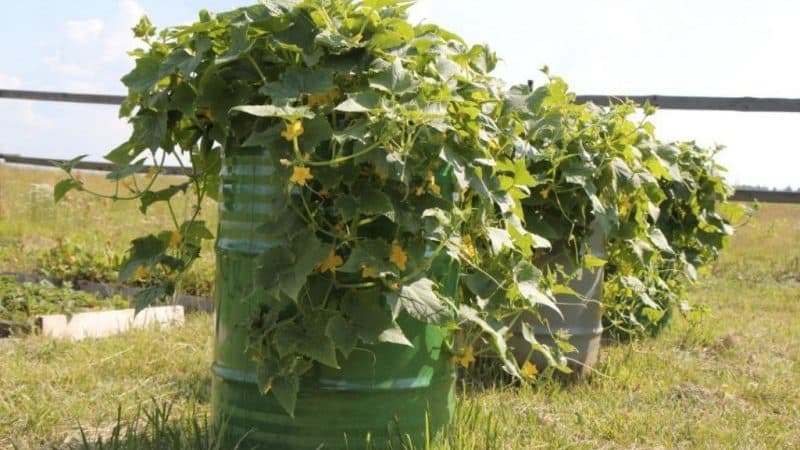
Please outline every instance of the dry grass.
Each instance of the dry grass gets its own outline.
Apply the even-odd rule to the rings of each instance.
[[[138,211],[139,201],[116,202],[73,191],[61,202],[55,205],[51,190],[65,175],[59,170],[43,168],[32,169],[0,164],[0,271],[18,271],[29,272],[35,269],[37,256],[55,246],[58,240],[68,239],[79,244],[90,252],[122,254],[128,249],[131,240],[136,237],[173,228],[166,207],[163,203],[153,205],[146,217]],[[113,192],[113,186],[102,173],[89,171],[76,171],[77,177],[83,181],[88,189],[107,194]],[[216,225],[216,204],[209,200],[204,206],[202,217],[213,230]],[[174,205],[177,214],[188,218],[191,211],[182,196],[177,196]],[[179,177],[165,176],[156,181],[156,188],[162,188],[181,181]],[[208,270],[213,264],[213,258],[209,257],[200,262],[198,270]],[[139,185],[143,186],[144,176],[137,176]]]

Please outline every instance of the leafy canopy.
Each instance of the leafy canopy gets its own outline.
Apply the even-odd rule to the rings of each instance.
[[[536,180],[513,158],[525,125],[505,104],[500,83],[489,75],[497,57],[484,46],[470,46],[454,34],[433,25],[412,26],[405,19],[410,1],[268,0],[217,15],[202,11],[197,22],[158,31],[144,18],[134,31],[148,46],[134,52],[136,67],[122,79],[130,92],[120,112],[134,125],[131,138],[106,156],[129,176],[145,156],[169,155],[192,165],[188,183],[160,190],[147,186],[111,198],[139,200],[144,213],[153,202],[169,202],[181,192],[196,197],[194,213],[178,230],[135,239],[121,273],[124,279],[140,269],[165,268],[172,278],[143,295],[142,306],[174,293],[182,274],[200,254],[201,241],[213,237],[197,218],[204,197],[217,198],[226,158],[254,154],[270,167],[268,202],[279,206],[261,229],[283,245],[263,251],[254,279],[253,300],[259,313],[252,318],[249,350],[259,366],[259,385],[292,415],[300,377],[316,363],[338,368],[340,358],[359,346],[382,342],[411,345],[397,321],[401,314],[451,330],[449,345],[455,345],[456,329],[470,336],[487,335],[510,374],[520,377],[519,367],[505,347],[503,320],[543,304],[553,306],[548,280],[529,261],[535,249],[549,246],[547,240],[526,230],[522,204]],[[72,177],[62,190],[84,188]]]

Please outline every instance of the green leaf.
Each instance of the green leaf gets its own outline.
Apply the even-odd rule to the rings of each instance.
[[[247,91],[236,92],[232,89],[232,85],[224,79],[214,70],[207,70],[202,76],[199,85],[196,102],[197,109],[208,109],[211,117],[215,124],[215,128],[220,128],[219,132],[223,133],[227,130],[228,116],[231,108],[237,105],[239,96]]]
[[[591,269],[602,268],[609,262],[605,259],[603,259],[591,254],[586,254],[583,259],[583,267]]]
[[[132,140],[135,144],[133,148],[140,146],[143,148],[147,148],[155,152],[160,148],[167,132],[167,117],[166,110],[162,111],[156,111],[148,109],[146,110],[141,110],[135,117],[131,119],[134,129]],[[127,160],[125,164],[130,163]]]
[[[392,327],[385,330],[378,336],[378,342],[390,343],[394,344],[401,345],[413,348],[414,346],[412,342],[408,340],[402,329],[395,323]]]
[[[297,352],[329,367],[339,369],[336,353],[336,348],[332,339],[324,334],[325,330],[312,330],[304,335],[302,339],[297,342]]]
[[[141,213],[145,214],[151,205],[158,202],[166,202],[179,193],[185,193],[192,182],[186,182],[178,185],[173,185],[167,188],[156,191],[148,190],[143,193],[140,198],[140,207],[139,209]]]
[[[189,84],[185,83],[179,83],[172,91],[169,100],[169,104],[170,110],[180,111],[185,117],[193,117],[195,114],[195,109],[194,105],[196,98],[196,94]]]
[[[397,267],[387,261],[390,253],[391,247],[385,240],[379,239],[366,239],[357,242],[350,255],[344,265],[338,268],[337,271],[345,273],[356,273],[361,272],[362,268],[366,266],[370,268],[378,276],[397,275]]]
[[[270,117],[281,118],[290,121],[295,121],[304,118],[309,119],[315,117],[308,107],[277,106],[271,105],[244,105],[234,107],[230,110],[233,112],[240,112],[258,117]]]
[[[302,327],[293,322],[279,324],[275,331],[272,339],[272,343],[280,358],[284,358],[296,352],[298,343],[306,338]]]
[[[384,8],[385,7],[398,5],[407,1],[408,0],[363,0],[361,3],[364,7],[376,9]]]
[[[139,39],[145,39],[155,35],[156,29],[146,15],[143,15],[137,23],[132,29],[135,37]]]
[[[374,76],[370,77],[370,87],[391,95],[401,95],[411,91],[417,87],[411,72],[403,67],[401,58],[396,58],[390,66],[383,71]]]
[[[161,60],[153,55],[146,55],[136,60],[135,67],[130,73],[124,76],[120,81],[132,91],[141,94],[147,94],[163,77],[160,72],[161,66]]]
[[[480,313],[466,305],[461,305],[458,310],[459,317],[479,327],[484,334],[488,336],[496,355],[502,358],[506,358],[507,356],[508,349],[505,338],[502,333],[503,329],[497,329],[489,324],[487,321],[482,318]],[[512,370],[512,374],[516,372]]]
[[[230,48],[222,55],[218,56],[215,60],[215,65],[223,65],[238,59],[244,54],[250,51],[250,50],[255,43],[248,40],[249,22],[237,22],[229,25],[228,30],[230,37]]]
[[[299,100],[302,95],[325,94],[333,90],[336,86],[333,81],[334,71],[326,68],[319,68],[311,69],[294,66],[287,69],[283,74],[280,80],[266,84],[260,89],[260,93],[271,97],[274,104],[285,104]]]
[[[328,322],[325,332],[326,336],[332,340],[337,349],[339,349],[346,358],[349,355],[355,347],[358,337],[356,328],[341,316],[333,316]]]
[[[521,296],[528,301],[532,307],[543,305],[548,307],[560,315],[562,315],[552,296],[546,293],[541,290],[541,284],[542,274],[540,270],[527,261],[521,261],[514,269],[514,278],[518,289]]]
[[[135,308],[135,314],[137,314],[143,310],[159,303],[167,294],[167,293],[164,287],[159,285],[160,286],[153,286],[142,289],[135,293],[133,297]]]
[[[287,141],[281,134],[287,126],[283,122],[279,122],[262,131],[253,132],[243,144],[244,147],[257,147],[273,149],[280,151],[290,152],[293,144]]]
[[[168,243],[151,234],[145,237],[134,239],[126,257],[121,266],[119,276],[119,280],[123,282],[127,280],[141,267],[150,268],[158,264],[167,248]]]
[[[122,180],[134,174],[143,170],[145,164],[145,160],[143,159],[132,164],[120,166],[118,166],[113,170],[106,175],[106,179],[114,181]]]
[[[323,243],[318,239],[312,230],[305,230],[293,239],[292,246],[295,258],[292,264],[282,269],[280,273],[280,288],[290,299],[297,299],[300,291],[307,281],[307,278],[315,269],[316,264],[326,258],[332,250],[331,246]]]
[[[389,329],[393,328],[393,320],[390,312],[379,289],[371,289],[348,293],[342,301],[341,309],[351,323],[356,327],[359,338],[366,343],[373,343],[377,342],[382,333]]]
[[[80,155],[66,162],[52,161],[53,164],[61,169],[67,173],[71,173],[71,172],[81,161],[90,155]]]
[[[332,249],[331,246],[321,243],[312,230],[305,230],[290,241],[290,247],[277,246],[266,249],[258,257],[256,281],[260,287],[269,290],[278,289],[291,299],[296,301],[301,290],[306,283],[309,275],[314,271],[315,265],[326,257]]]
[[[280,376],[282,377],[277,377],[272,380],[270,392],[274,395],[277,401],[287,414],[294,418],[296,403],[299,390],[299,377],[295,376]]]
[[[457,149],[446,143],[444,144],[438,157],[449,164],[453,171],[459,191],[465,191],[469,186],[469,181],[467,180],[466,167],[469,163],[468,159],[462,156]]]
[[[117,165],[122,166],[127,165],[141,154],[146,148],[144,145],[139,146],[132,141],[128,141],[120,145],[104,156],[105,159]]]
[[[361,143],[365,143],[369,131],[368,127],[370,123],[366,120],[357,120],[348,125],[344,130],[333,132],[333,138],[337,143],[342,144],[352,141],[356,141]]]
[[[392,292],[386,296],[389,305],[393,312],[393,317],[397,318],[401,312],[406,312],[413,317],[425,323],[441,324],[452,318],[451,312],[447,304],[439,298],[434,289],[435,287],[433,281],[427,278],[420,278],[410,283],[401,287],[399,291]]]
[[[435,63],[436,65],[436,74],[441,80],[448,81],[462,74],[463,71],[460,65],[445,55],[441,54],[437,56]]]
[[[664,252],[672,254],[674,252],[668,241],[665,236],[661,230],[657,228],[653,228],[650,232],[649,237],[651,242],[655,247]]]
[[[54,201],[58,202],[64,198],[69,191],[74,190],[82,190],[83,188],[82,183],[74,179],[71,178],[62,180],[57,183],[54,188]]]
[[[368,188],[358,191],[358,208],[362,215],[368,216],[371,215],[382,215],[394,221],[396,216],[394,207],[389,196],[377,189]]]
[[[514,249],[514,243],[510,234],[508,231],[502,229],[491,227],[487,227],[486,230],[489,237],[494,254],[497,255],[501,253],[504,248]]]
[[[393,48],[409,43],[414,37],[414,28],[403,19],[394,18],[384,19],[382,29],[372,36],[367,45],[373,49],[387,50]]]
[[[209,240],[214,239],[214,235],[207,227],[205,221],[199,220],[187,221],[182,224],[180,228],[180,232],[185,242],[186,242],[199,248],[203,240]]]
[[[299,148],[305,152],[312,152],[320,144],[332,140],[333,132],[328,119],[326,115],[318,115],[310,120],[304,120],[303,123],[304,132],[299,138]]]
[[[467,289],[480,299],[490,299],[498,290],[500,288],[494,280],[482,272],[477,271],[461,277]]]
[[[338,197],[334,202],[334,208],[344,221],[349,221],[356,217],[358,213],[359,203],[355,198],[349,195],[344,195],[346,196]]]
[[[381,102],[381,98],[379,94],[373,91],[367,91],[350,95],[348,99],[338,105],[335,109],[342,112],[358,113],[377,112],[384,109]]]
[[[329,29],[325,29],[315,36],[314,43],[319,46],[328,49],[331,53],[340,54],[357,46],[357,43],[342,34]]]
[[[178,48],[170,53],[160,66],[159,71],[159,77],[162,79],[174,74],[178,68],[186,64],[194,58],[185,48]],[[187,73],[186,75],[191,75],[191,73]]]

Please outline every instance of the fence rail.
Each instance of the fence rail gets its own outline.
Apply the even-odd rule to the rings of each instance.
[[[748,202],[757,201],[765,203],[789,203],[800,204],[800,192],[759,190],[745,189],[737,189],[731,199],[735,201]],[[18,155],[0,154],[0,164],[4,163],[34,166],[54,167],[56,163],[62,163],[66,161],[61,160],[27,157]],[[102,171],[109,172],[115,169],[114,165],[109,163],[84,161],[79,163],[75,166],[76,169]],[[179,167],[164,167],[165,174],[180,175],[185,174],[185,170]],[[145,166],[140,172],[146,173],[150,166]]]
[[[53,168],[58,164],[67,162],[66,160],[42,158],[30,157],[11,154],[0,154],[0,163]],[[110,163],[86,161],[81,161],[73,167],[76,169],[109,172],[115,170],[116,166]],[[174,166],[165,166],[163,169],[164,173],[175,175],[186,175],[186,170],[180,167]],[[139,173],[145,173],[149,170],[151,166],[143,166]]]
[[[0,89],[0,98],[22,100],[77,103],[90,104],[119,105],[125,100],[124,96],[75,93],[35,91]]]
[[[661,109],[680,110],[702,110],[756,112],[800,112],[800,99],[780,98],[734,97],[669,96],[663,95],[634,96],[627,95],[580,95],[575,99],[579,103],[591,102],[601,106],[606,106],[628,100],[640,105],[648,103]],[[17,90],[0,89],[0,98],[10,99],[91,104],[120,105],[126,97],[117,95],[106,95],[74,93]]]
[[[647,103],[662,109],[683,110],[702,110],[756,112],[800,112],[800,99],[778,98],[671,96],[658,95],[642,96],[614,95],[582,95],[575,98],[578,103],[591,102],[601,106],[606,106],[628,100],[640,105]],[[120,105],[125,98],[124,96],[55,92],[0,89],[0,99],[9,99],[109,105]],[[772,203],[800,203],[800,192],[753,190],[737,190],[732,199],[736,201],[758,201]],[[52,167],[55,160],[0,154],[0,160],[8,163]],[[114,169],[113,165],[100,162],[81,162],[75,168],[88,170],[109,171]],[[183,170],[178,167],[164,167],[167,174],[184,174]]]

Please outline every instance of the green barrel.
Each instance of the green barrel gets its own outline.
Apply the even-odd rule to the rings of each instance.
[[[302,379],[294,418],[288,416],[272,396],[265,397],[260,394],[256,382],[256,366],[245,353],[249,322],[259,305],[246,298],[252,287],[257,255],[265,249],[282,243],[269,240],[257,231],[276,207],[273,203],[272,177],[276,169],[269,159],[261,155],[237,153],[224,159],[222,195],[217,243],[217,273],[215,303],[216,323],[212,386],[212,424],[224,448],[303,449],[355,449],[367,447],[369,441],[374,448],[382,448],[390,441],[396,449],[409,440],[420,446],[427,433],[434,434],[451,420],[454,408],[455,372],[443,344],[445,335],[442,329],[402,316],[399,322],[414,348],[391,344],[381,344],[353,351],[347,359],[340,357],[341,371],[318,365]],[[450,279],[449,287],[456,288]]]

